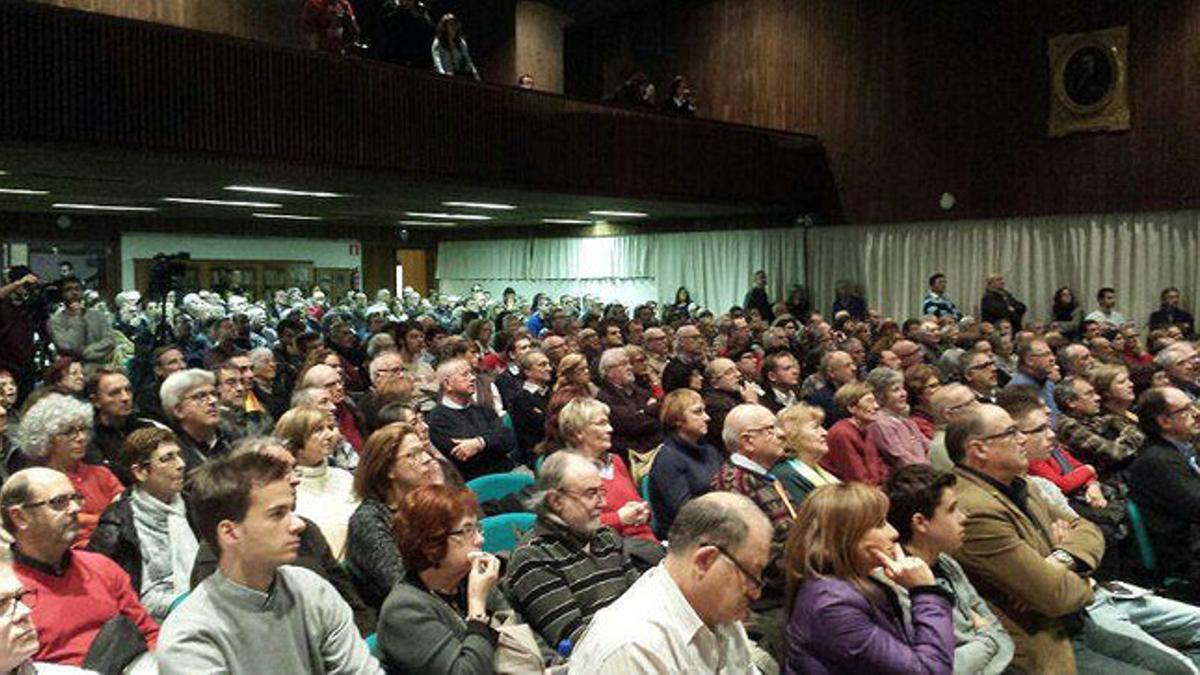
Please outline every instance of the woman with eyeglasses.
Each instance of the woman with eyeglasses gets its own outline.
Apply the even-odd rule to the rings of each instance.
[[[88,548],[114,560],[128,573],[134,590],[138,592],[143,605],[156,620],[163,621],[176,597],[190,589],[189,583],[199,546],[197,538],[189,523],[186,505],[181,497],[185,465],[175,433],[159,427],[148,427],[132,432],[125,441],[119,457],[120,464],[133,476],[134,485],[103,512]]]
[[[391,673],[420,673],[424,675],[479,675],[493,673],[498,634],[490,625],[491,613],[501,600],[492,593],[500,577],[500,560],[482,551],[483,537],[479,527],[479,506],[471,490],[438,485],[421,486],[404,498],[397,513],[396,536],[405,571],[405,582],[395,584],[383,605],[379,620],[378,641],[384,667]]]
[[[361,502],[350,519],[347,538],[346,567],[365,602],[376,610],[380,608],[392,587],[404,579],[404,565],[394,537],[396,515],[405,496],[413,490],[424,485],[439,485],[445,483],[441,467],[434,457],[427,453],[422,440],[413,425],[397,422],[385,426],[373,433],[366,442],[354,475],[354,494]]]
[[[785,550],[786,608],[790,616],[785,633],[787,647],[784,673],[949,673],[953,671],[955,640],[952,612],[953,596],[938,586],[928,565],[919,557],[906,555],[898,543],[898,533],[886,520],[889,502],[881,490],[858,482],[819,487],[804,502],[791,529]],[[902,616],[898,603],[898,589],[906,590],[911,600],[910,616]]]
[[[641,497],[624,462],[616,453],[610,452],[612,432],[607,405],[593,398],[578,398],[567,404],[559,414],[559,433],[566,445],[565,450],[581,455],[592,461],[599,467],[607,500],[600,521],[625,537],[634,537],[658,542],[650,527],[651,508]]]
[[[123,486],[107,467],[85,464],[83,460],[93,424],[93,410],[90,405],[69,396],[54,393],[46,396],[29,408],[22,421],[19,438],[21,448],[32,461],[61,472],[69,478],[82,500],[81,509],[78,515],[80,534],[71,547],[79,549],[86,548],[103,512],[122,492]]]
[[[329,465],[329,458],[333,453],[341,436],[333,415],[324,409],[308,406],[289,409],[276,424],[274,434],[293,455],[296,461],[295,471],[300,480],[296,490],[296,513],[315,522],[325,537],[334,556],[340,560],[344,557],[349,520],[359,504],[353,490],[354,477],[349,471]]]
[[[903,382],[907,395],[907,399],[911,404],[911,414],[909,418],[927,439],[932,439],[937,426],[933,412],[931,401],[934,394],[942,384],[940,371],[937,367],[925,364],[909,368],[903,374]]]

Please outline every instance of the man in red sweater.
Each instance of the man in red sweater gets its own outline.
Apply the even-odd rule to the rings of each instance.
[[[110,621],[122,615],[130,620],[142,634],[150,650],[155,649],[159,628],[141,604],[128,576],[115,562],[100,554],[69,549],[80,532],[78,517],[83,499],[63,473],[37,466],[13,474],[0,489],[0,505],[4,527],[13,535],[13,569],[27,592],[26,603],[31,609],[40,644],[34,661],[81,666],[101,629]]]

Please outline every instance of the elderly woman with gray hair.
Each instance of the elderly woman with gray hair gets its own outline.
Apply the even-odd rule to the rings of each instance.
[[[911,417],[904,377],[900,372],[886,367],[878,367],[869,373],[866,383],[871,386],[880,408],[876,420],[866,427],[867,442],[876,448],[879,455],[889,467],[888,473],[895,469],[909,464],[928,463],[930,441]]]
[[[607,501],[601,516],[601,522],[625,537],[635,537],[657,542],[649,524],[652,509],[641,498],[624,461],[610,450],[612,446],[612,427],[609,421],[609,406],[593,398],[576,398],[563,407],[558,416],[559,434],[566,446],[565,450],[581,455],[595,463],[599,468]]]
[[[83,460],[93,425],[93,410],[90,405],[69,396],[55,393],[47,395],[32,406],[23,418],[18,440],[22,449],[34,463],[62,472],[69,478],[76,491],[74,502],[80,509],[78,517],[81,532],[72,545],[73,548],[81,549],[86,547],[103,511],[124,492],[122,484],[106,467],[86,464]]]

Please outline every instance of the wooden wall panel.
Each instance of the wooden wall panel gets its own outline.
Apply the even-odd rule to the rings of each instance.
[[[32,0],[55,6],[212,32],[287,45],[298,46],[305,44],[297,17],[298,13],[296,0]]]
[[[602,25],[567,32],[567,93],[600,97],[635,70],[644,70],[663,87],[676,72],[688,75],[698,88],[700,115],[722,120],[815,134],[825,143],[848,222],[877,222],[1079,212],[1152,210],[1200,206],[1200,137],[1193,130],[1200,111],[1200,3],[1099,0],[1022,1],[1005,3],[873,2],[866,0],[711,0],[667,4]],[[1044,134],[1049,92],[1046,39],[1052,35],[1126,24],[1130,29],[1132,131],[1051,139]],[[955,193],[960,206],[947,214],[936,205],[942,191]]]

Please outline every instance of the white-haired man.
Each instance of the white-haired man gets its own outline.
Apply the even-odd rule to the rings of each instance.
[[[211,458],[228,454],[231,449],[230,441],[220,429],[219,399],[215,384],[215,378],[211,372],[198,369],[189,369],[171,374],[163,383],[160,392],[163,409],[177,435],[188,471],[192,470]]]
[[[510,456],[516,448],[514,433],[502,424],[493,409],[473,402],[476,385],[476,377],[470,364],[466,359],[452,359],[441,364],[436,372],[441,386],[441,401],[426,417],[433,445],[453,462],[465,480],[488,474],[509,471],[515,466]]]

